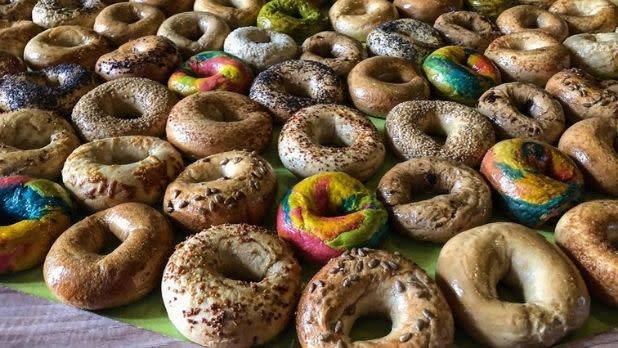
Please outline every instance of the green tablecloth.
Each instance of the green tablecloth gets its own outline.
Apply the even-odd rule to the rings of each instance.
[[[117,308],[97,312],[98,314],[166,335],[183,339],[182,335],[175,329],[167,317],[161,297],[160,290],[157,289],[143,299],[132,304]],[[418,264],[433,277],[435,270],[435,265],[440,249],[440,245],[436,244],[417,242],[391,232],[385,239],[382,245],[383,249],[393,251],[398,250],[406,257]],[[590,317],[582,328],[562,340],[566,341],[594,335],[618,326],[618,309],[612,309],[593,300]],[[26,293],[56,301],[43,282],[42,269],[38,268],[15,274],[0,276],[0,283],[10,288]],[[277,141],[279,128],[277,127],[272,143],[264,155],[275,169],[279,181],[278,202],[282,199],[285,192],[299,180],[283,167],[277,155]],[[369,319],[361,320],[355,327],[352,334],[355,339],[363,339],[374,337],[378,333],[384,333],[388,332],[387,322],[381,321],[377,324]],[[288,328],[266,346],[273,347],[299,347],[296,337],[294,327],[291,323]],[[388,152],[384,165],[366,185],[371,188],[375,188],[382,175],[398,161]],[[479,345],[470,339],[461,329],[456,332],[456,345],[462,347],[478,347]],[[304,280],[308,280],[318,269],[310,265],[303,265]],[[276,206],[273,206],[270,213],[263,225],[274,228]],[[547,238],[553,241],[552,226],[547,226],[544,231],[539,231]],[[372,118],[378,129],[383,132],[384,121],[380,119]],[[506,220],[499,216],[495,216],[495,221]],[[494,210],[499,213],[499,207]],[[184,237],[178,235],[179,240]]]

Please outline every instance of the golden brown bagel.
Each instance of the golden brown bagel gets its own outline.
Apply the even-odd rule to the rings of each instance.
[[[569,29],[566,21],[556,14],[550,12],[534,6],[528,5],[521,5],[507,9],[500,14],[496,20],[496,24],[504,34],[508,34],[518,32],[530,30],[537,31],[542,31],[550,35],[561,42],[569,35]]]
[[[307,38],[302,45],[302,54],[300,59],[317,61],[333,69],[338,75],[343,77],[347,75],[353,67],[361,61],[366,58],[367,54],[362,44],[358,41],[348,36],[330,31],[324,31]]]
[[[12,21],[0,19],[0,49],[9,52],[15,56],[21,58],[23,57],[23,51],[27,43],[35,36],[44,29],[33,22],[24,20]]]
[[[463,6],[463,0],[394,0],[393,3],[397,9],[401,17],[407,17],[419,20],[427,23],[433,25],[436,19],[441,15],[445,13],[462,10]]]
[[[177,46],[183,56],[187,58],[204,51],[215,50],[221,50],[225,39],[230,32],[229,26],[220,18],[210,13],[204,12],[184,12],[172,16],[166,19],[158,29],[157,34],[168,38]]]
[[[381,23],[398,18],[398,13],[396,7],[388,1],[384,0],[338,0],[333,4],[328,13],[333,30],[340,33],[351,37],[359,41],[364,42],[369,32]]]
[[[232,1],[210,0],[195,0],[193,7],[194,11],[206,12],[214,14],[226,22],[231,29],[248,26],[254,26],[256,23],[257,17],[260,10],[264,4],[264,0],[242,0]]]
[[[159,9],[165,13],[165,15],[170,16],[182,12],[191,11],[191,7],[193,4],[193,0],[128,0],[131,2],[139,3],[155,7]]]
[[[156,34],[158,29],[161,24],[165,20],[165,16],[162,11],[155,7],[144,4],[133,2],[122,2],[105,7],[97,16],[94,23],[94,30],[107,38],[115,48],[129,41],[141,37]]]

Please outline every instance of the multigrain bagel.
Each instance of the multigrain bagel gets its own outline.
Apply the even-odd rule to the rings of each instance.
[[[155,7],[161,10],[166,16],[170,16],[179,13],[190,11],[193,5],[193,0],[128,0],[131,2],[139,3]],[[119,0],[112,0],[117,2]]]
[[[347,78],[350,98],[355,107],[361,111],[372,116],[384,118],[394,107],[404,101],[429,99],[430,93],[429,83],[417,70],[413,63],[401,58],[381,56],[376,56],[364,60],[355,66],[350,72]]]
[[[26,65],[21,58],[18,57],[9,52],[0,49],[0,79],[6,75],[11,75],[20,73],[26,71],[27,69]]]
[[[183,163],[180,153],[171,145],[165,141],[155,137],[135,136],[127,136],[102,139],[96,140],[82,145],[72,152],[66,161],[62,170],[62,178],[65,185],[83,206],[92,211],[96,211],[112,207],[119,204],[129,202],[138,202],[146,204],[153,204],[159,200],[169,182],[173,180],[183,168]]]
[[[548,82],[546,86],[546,90],[559,100],[563,105],[566,115],[573,123],[583,119],[595,117],[608,117],[618,119],[618,87],[618,83],[613,80],[615,90],[611,88],[611,82],[604,82],[596,80],[593,76],[580,69],[566,69],[553,76]]]
[[[32,69],[40,69],[64,63],[70,63],[79,64],[91,70],[94,69],[95,64],[99,56],[109,52],[110,48],[106,39],[94,31],[80,26],[70,25],[72,26],[59,26],[45,30],[30,40],[24,48],[24,59]]]
[[[330,31],[325,31],[316,34],[308,38],[303,42],[302,47],[303,52],[300,59],[317,61],[331,68],[340,76],[346,76],[354,66],[366,58],[366,52],[362,44],[358,41],[348,36]]]
[[[337,32],[348,36],[362,42],[365,41],[369,32],[382,22],[397,19],[398,15],[396,7],[388,1],[382,0],[340,0],[335,2],[329,10],[329,16],[332,27]]]
[[[8,20],[0,19],[0,39],[2,50],[8,51],[15,56],[21,58],[23,57],[23,51],[28,41],[31,39],[44,29],[31,21],[23,20],[12,21]]]
[[[387,139],[394,152],[399,158],[406,159],[421,157],[435,157],[454,160],[472,167],[478,167],[485,153],[495,143],[495,135],[491,123],[481,114],[476,110],[454,102],[440,101],[409,101],[400,104],[393,108],[386,118],[385,129]],[[431,136],[446,137],[444,144],[434,140]]]
[[[572,36],[566,39],[563,44],[566,48],[570,50],[574,65],[583,69],[595,76],[602,79],[618,79],[618,32],[614,33],[580,34]]]
[[[157,286],[166,261],[173,249],[173,234],[169,224],[161,214],[151,207],[136,203],[126,203],[89,216],[73,225],[56,240],[46,258],[43,270],[44,279],[51,292],[62,302],[80,308],[94,310],[120,306],[134,301],[144,296]],[[109,254],[102,253],[105,246],[115,239],[122,243]]]
[[[361,113],[351,108],[340,105],[329,105],[319,104],[299,110],[284,124],[279,137],[278,150],[281,161],[286,168],[299,177],[308,177],[320,172],[335,171],[344,172],[361,181],[366,181],[376,172],[383,162],[385,154],[385,149],[379,133],[373,124]]]
[[[71,125],[61,117],[52,112],[34,109],[22,109],[11,113],[1,114],[0,119],[0,176],[19,175],[25,175],[53,180],[59,178],[61,170],[65,160],[80,143]]]
[[[601,117],[595,117],[578,122],[571,126],[562,136],[558,145],[559,149],[569,155],[579,166],[584,171],[587,181],[595,187],[600,188],[604,191],[618,197],[618,178],[615,173],[618,173],[618,152],[615,147],[618,142],[618,119],[613,119]]]
[[[63,25],[73,25],[82,26],[86,28],[92,28],[97,14],[106,6],[101,0],[39,0],[34,6],[32,10],[32,18],[33,22],[45,28],[50,28]]]
[[[490,44],[485,52],[486,56],[493,60],[503,73],[503,77],[507,80],[531,83],[543,87],[552,75],[570,66],[570,57],[568,49],[550,35],[540,31],[536,32],[532,31],[525,31],[516,33],[505,35],[496,39]]]
[[[477,109],[491,120],[495,127],[497,136],[501,139],[510,138],[530,138],[544,141],[550,144],[555,143],[565,129],[565,118],[562,105],[543,89],[534,85],[518,82],[503,84],[490,89],[481,96],[478,103]]]
[[[227,223],[241,223],[260,224],[270,209],[277,191],[277,179],[273,169],[268,162],[257,154],[244,151],[229,151],[210,156],[199,160],[190,165],[167,187],[163,202],[164,212],[174,220],[178,225],[191,232],[195,233],[212,226]]]
[[[139,3],[131,2],[122,2],[108,6],[101,11],[97,16],[94,23],[94,30],[108,39],[115,48],[129,41],[141,37],[156,34],[159,27],[165,19],[164,13],[155,7]]]
[[[513,223],[492,223],[463,232],[449,240],[441,249],[436,268],[436,280],[449,302],[457,323],[482,344],[495,347],[517,347],[550,346],[570,332],[582,326],[589,316],[590,300],[585,283],[575,267],[564,254],[535,231]],[[525,303],[502,302],[497,293],[496,287],[500,281],[522,291]]]
[[[129,135],[139,135],[160,136],[164,134],[167,119],[177,99],[174,94],[163,86],[151,80],[143,78],[124,78],[105,83],[97,87],[82,97],[76,105],[71,116],[73,122],[82,138],[89,141],[109,137]]]
[[[174,15],[168,18],[162,23],[157,32],[157,35],[166,37],[176,45],[184,58],[188,58],[203,51],[222,50],[225,39],[230,32],[229,26],[220,18],[210,13],[204,12],[195,12],[185,12]]]
[[[583,203],[575,207],[562,216],[555,228],[555,236],[556,242],[570,257],[578,267],[586,281],[591,292],[594,297],[613,307],[618,306],[618,257],[615,251],[616,225],[618,221],[618,200],[596,200]]]
[[[497,26],[490,20],[475,12],[465,11],[458,11],[454,12],[448,12],[443,14],[438,17],[433,25],[444,37],[447,42],[454,45],[459,45],[483,52],[492,41],[501,35]]]
[[[443,14],[461,10],[463,7],[463,0],[395,0],[393,3],[397,9],[401,17],[408,17],[425,22],[431,25]]]
[[[618,25],[618,8],[608,0],[557,0],[550,6],[549,11],[562,17],[568,23],[570,34],[586,33],[609,32],[614,31]]]
[[[8,20],[29,20],[31,17],[33,8],[37,2],[37,0],[13,0],[4,2],[0,6],[0,18]]]
[[[260,10],[264,4],[264,0],[245,0],[231,1],[205,0],[195,0],[193,7],[194,11],[208,12],[213,14],[225,21],[230,28],[233,29],[240,27],[256,25],[256,21]]]
[[[445,242],[458,233],[477,226],[487,223],[491,217],[492,209],[491,191],[480,175],[471,168],[456,162],[435,158],[428,157],[413,159],[397,164],[382,177],[377,188],[378,195],[385,204],[391,215],[390,221],[399,232],[414,239],[435,242]],[[418,201],[414,196],[428,193],[434,196]]]
[[[203,231],[179,244],[165,267],[161,286],[163,301],[170,320],[181,333],[191,340],[208,347],[237,348],[264,344],[284,329],[293,315],[294,307],[300,291],[300,267],[289,247],[269,231],[257,226],[240,224],[216,226]]]
[[[500,14],[496,20],[496,24],[504,34],[509,34],[529,30],[538,31],[542,31],[550,35],[561,42],[569,35],[569,28],[566,21],[556,14],[550,12],[532,5],[519,5],[506,10]]]
[[[167,121],[166,130],[167,139],[182,152],[191,158],[196,159],[231,150],[242,150],[262,152],[270,143],[272,130],[272,118],[262,106],[245,96],[240,94],[224,91],[213,91],[194,94],[181,100],[171,111]]]
[[[453,344],[454,334],[453,318],[445,299],[435,283],[420,267],[400,255],[380,250],[361,248],[345,252],[342,256],[333,259],[317,273],[313,276],[304,290],[298,306],[296,317],[296,326],[300,343],[303,348],[378,347],[448,347]],[[355,341],[349,335],[357,318],[374,313],[382,314],[390,318],[392,327],[386,336],[366,341]]]

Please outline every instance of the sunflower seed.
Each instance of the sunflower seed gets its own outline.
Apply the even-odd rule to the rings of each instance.
[[[376,259],[373,259],[369,261],[368,265],[370,268],[374,268],[378,266],[380,262]]]
[[[350,280],[346,278],[343,282],[343,286],[345,287],[349,287],[351,285],[351,281]]]
[[[179,210],[180,209],[184,208],[189,205],[189,202],[187,201],[182,201],[178,206]]]
[[[342,329],[342,324],[341,320],[338,320],[335,325],[334,328],[334,332],[336,333],[340,333]]]
[[[388,261],[387,264],[391,270],[397,270],[399,267],[399,265],[392,261]]]
[[[233,163],[236,164],[240,162],[241,160],[242,162],[242,157],[236,157],[235,159],[234,157]]]
[[[405,287],[403,283],[400,280],[396,280],[395,285],[397,291],[401,293],[401,292],[405,291]]]
[[[316,283],[318,286],[323,287],[325,286],[325,284],[322,280],[318,280]]]
[[[214,197],[214,201],[215,201],[220,204],[224,202],[224,199],[222,195],[218,194],[217,193]]]
[[[435,314],[429,310],[427,309],[423,309],[422,314],[429,320],[435,318]]]
[[[222,160],[222,162],[221,160],[219,164],[221,165],[225,165],[230,161],[228,160],[230,159],[226,158]]]
[[[403,343],[409,341],[411,339],[412,335],[411,333],[405,333],[399,337],[399,341]]]
[[[197,201],[201,201],[205,199],[206,198],[202,195],[198,195],[194,197],[194,200]]]
[[[309,290],[312,294],[314,292],[316,288],[316,284],[315,283],[311,283],[309,289]]]
[[[356,265],[355,268],[356,272],[361,272],[363,269],[364,264],[363,263],[361,259]]]

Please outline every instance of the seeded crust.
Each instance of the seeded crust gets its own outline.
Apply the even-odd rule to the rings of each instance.
[[[284,33],[253,27],[242,27],[234,30],[225,38],[224,47],[225,52],[239,58],[250,66],[255,71],[262,71],[275,64],[292,59],[296,58],[300,49],[292,37]]]
[[[92,28],[96,17],[99,13],[106,5],[101,0],[38,0],[32,10],[32,18],[33,22],[45,28],[51,28],[63,25],[75,25],[87,28]]]
[[[163,301],[171,321],[180,332],[191,340],[207,347],[232,348],[246,347],[263,344],[271,339],[284,329],[292,315],[300,289],[300,267],[286,243],[264,228],[243,224],[234,225],[224,224],[205,230],[178,244],[165,269],[161,286]],[[257,279],[249,281],[229,279],[229,273]]]
[[[177,224],[194,233],[211,226],[226,223],[242,223],[259,224],[270,209],[277,191],[277,180],[273,170],[266,160],[256,154],[243,151],[230,151],[213,155],[197,161],[190,165],[167,187],[164,198],[163,205],[164,212],[174,220]]]
[[[387,139],[398,158],[407,159],[422,157],[435,157],[454,160],[472,167],[478,167],[487,150],[495,143],[495,135],[491,123],[481,114],[476,110],[454,102],[440,101],[409,101],[397,105],[387,116],[385,126]],[[429,135],[446,135],[446,141],[442,146]]]
[[[448,12],[441,15],[437,18],[434,24],[434,28],[441,32],[447,42],[453,45],[459,45],[483,52],[491,42],[502,34],[496,25],[490,20],[476,12],[466,11],[457,11],[455,12]]]
[[[449,347],[453,344],[454,328],[453,319],[446,300],[432,279],[419,267],[398,254],[392,254],[386,251],[363,248],[348,250],[340,256],[332,259],[311,279],[304,290],[297,309],[296,326],[299,340],[303,348],[390,347]],[[367,341],[354,341],[348,336],[356,319],[366,314],[377,312],[389,316],[393,327],[390,333],[384,337]]]

